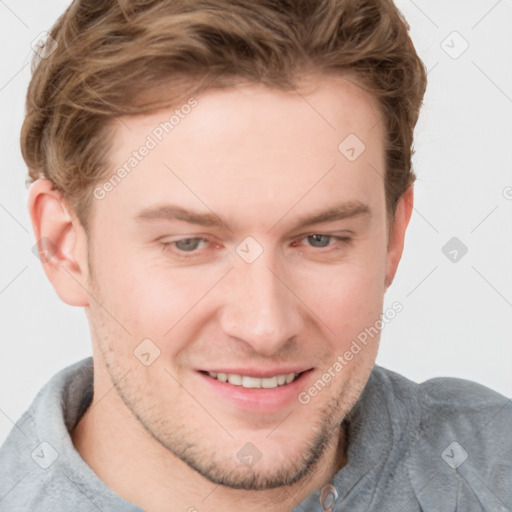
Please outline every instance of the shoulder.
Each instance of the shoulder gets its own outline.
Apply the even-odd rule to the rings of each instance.
[[[427,422],[431,422],[431,427],[435,430],[441,430],[466,439],[472,438],[474,444],[477,439],[479,444],[477,450],[493,453],[492,447],[501,442],[502,447],[511,446],[512,438],[510,434],[512,426],[512,400],[485,386],[468,380],[444,377],[431,379],[418,385],[418,391],[419,403],[422,411],[423,429],[429,429]]]
[[[383,387],[388,393],[392,394],[394,399],[401,401],[405,407],[417,407],[422,418],[427,418],[434,423],[430,426],[445,425],[453,421],[459,426],[471,430],[472,426],[477,428],[481,427],[481,422],[485,420],[489,427],[499,428],[504,424],[510,426],[512,419],[512,400],[485,386],[469,380],[449,377],[441,377],[430,379],[422,383],[415,382],[397,373],[379,366],[375,366],[371,377],[379,387]]]
[[[0,449],[0,509],[15,510],[40,510],[44,509],[61,510],[56,500],[65,492],[73,492],[72,484],[64,475],[67,455],[72,448],[66,425],[66,404],[73,399],[73,387],[77,399],[79,386],[89,381],[92,369],[92,358],[87,358],[65,368],[52,377],[38,393],[29,407],[13,427]]]
[[[107,511],[141,512],[140,508],[121,498],[100,479],[81,457],[74,447],[70,433],[92,400],[93,384],[93,360],[89,357],[65,368],[52,377],[39,392],[29,408],[15,425],[0,450],[0,510],[15,510],[19,512],[51,511],[56,512],[69,510],[72,502],[72,509],[85,512],[102,510]]]
[[[413,419],[407,423],[402,459],[407,468],[411,484],[417,493],[418,499],[426,509],[436,508],[448,495],[453,503],[470,505],[477,501],[486,505],[485,510],[506,510],[503,503],[512,504],[512,490],[509,483],[512,478],[512,400],[480,384],[467,380],[447,377],[430,379],[422,383],[417,383],[386,369],[378,367],[374,371],[374,377],[408,412],[408,417]]]

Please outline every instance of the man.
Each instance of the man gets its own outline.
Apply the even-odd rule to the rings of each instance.
[[[511,428],[511,401],[479,385],[455,379],[438,379],[419,385],[374,364],[383,320],[383,298],[396,273],[413,204],[412,138],[426,84],[425,72],[408,36],[407,25],[391,2],[378,0],[250,1],[203,0],[90,2],[74,2],[52,30],[30,84],[21,146],[31,177],[29,208],[44,270],[62,301],[84,308],[90,324],[93,356],[60,372],[43,389],[1,448],[0,506],[6,510],[141,510],[158,511],[443,510],[510,510]]]

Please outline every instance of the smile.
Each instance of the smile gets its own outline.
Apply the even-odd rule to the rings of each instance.
[[[217,380],[225,383],[226,382],[235,386],[240,386],[246,388],[260,388],[271,389],[291,383],[301,374],[299,373],[293,373],[277,375],[271,377],[263,378],[251,377],[251,376],[227,373],[215,372],[208,372],[209,376]]]

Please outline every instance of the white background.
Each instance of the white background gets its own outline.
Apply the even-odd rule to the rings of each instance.
[[[474,380],[511,397],[512,338],[510,323],[512,316],[512,61],[512,0],[401,0],[397,3],[409,22],[414,43],[430,74],[425,103],[416,133],[414,165],[418,177],[415,187],[415,209],[406,239],[406,247],[398,274],[386,298],[386,308],[398,300],[405,309],[383,330],[378,363],[419,382],[437,376],[453,376]],[[64,305],[53,291],[31,249],[35,243],[26,209],[25,166],[19,150],[19,133],[24,113],[24,96],[30,76],[31,43],[43,31],[48,30],[67,6],[67,1],[24,2],[0,1],[0,34],[2,61],[0,72],[1,144],[0,228],[2,244],[0,254],[0,315],[1,337],[0,377],[0,444],[42,385],[63,367],[91,354],[88,325],[83,310]],[[467,254],[454,264],[440,250],[455,235],[469,248]],[[457,58],[452,58],[464,48],[464,39],[470,47]]]

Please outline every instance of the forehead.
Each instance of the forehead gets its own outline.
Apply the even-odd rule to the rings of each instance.
[[[267,88],[262,85],[241,85],[228,89],[206,91],[192,98],[185,98],[182,103],[149,115],[126,117],[115,121],[112,128],[113,146],[109,157],[111,166],[107,179],[123,167],[122,177],[109,191],[99,207],[126,213],[161,203],[171,202],[195,210],[223,211],[223,218],[243,214],[264,220],[265,214],[274,215],[295,206],[317,208],[320,201],[367,200],[379,203],[383,196],[383,173],[384,157],[382,125],[378,105],[375,98],[350,81],[337,77],[324,77],[306,82],[299,88],[286,92]]]

